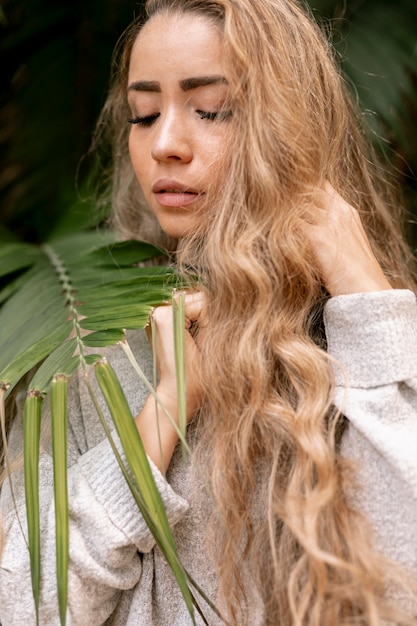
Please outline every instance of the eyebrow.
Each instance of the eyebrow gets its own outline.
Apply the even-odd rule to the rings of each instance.
[[[182,80],[179,82],[181,89],[185,92],[204,86],[216,84],[228,84],[226,78],[220,75],[215,75],[211,76],[207,76],[195,77]],[[128,91],[151,92],[161,93],[161,87],[159,82],[155,81],[134,81],[128,87]]]
[[[226,78],[220,75],[216,75],[212,76],[205,76],[187,79],[180,81],[180,86],[183,91],[187,91],[195,89],[199,87],[204,86],[216,84],[228,84]]]

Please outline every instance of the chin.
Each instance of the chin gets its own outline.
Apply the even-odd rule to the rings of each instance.
[[[161,228],[165,233],[167,235],[175,239],[180,239],[190,234],[194,231],[196,227],[195,220],[191,219],[183,218],[173,216],[169,219],[160,219],[159,222]]]

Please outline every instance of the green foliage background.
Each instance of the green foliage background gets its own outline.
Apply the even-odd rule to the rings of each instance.
[[[83,188],[88,172],[88,163],[83,158],[89,147],[93,127],[106,93],[112,49],[120,34],[137,12],[140,4],[131,0],[63,0],[53,3],[49,0],[0,0],[0,71],[2,75],[0,101],[0,239],[16,238],[34,242],[45,241],[54,231],[67,232],[97,220],[93,207],[83,200]],[[417,3],[413,0],[309,0],[314,12],[331,29],[342,63],[372,127],[378,144],[396,168],[412,214],[417,216],[417,78]],[[417,245],[417,237],[410,226],[409,232],[412,245]]]

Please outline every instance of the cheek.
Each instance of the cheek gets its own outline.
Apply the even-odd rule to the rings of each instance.
[[[145,160],[145,152],[143,143],[139,144],[136,140],[132,138],[132,132],[129,137],[128,146],[130,158],[131,163],[136,176],[140,183],[143,179],[144,175],[148,170],[146,166]]]
[[[222,171],[229,160],[228,155],[227,139],[226,138],[225,133],[219,133],[219,136],[211,137],[206,141],[203,152],[206,169],[210,171],[214,175],[219,175]]]

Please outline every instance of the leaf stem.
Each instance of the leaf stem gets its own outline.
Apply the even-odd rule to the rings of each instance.
[[[69,272],[62,259],[50,244],[43,244],[42,249],[53,267],[61,284],[69,310],[74,330],[80,357],[80,361],[83,371],[86,371],[87,365],[84,352],[84,345],[82,339],[82,331],[79,322],[80,313],[77,308],[74,296],[74,289]]]

